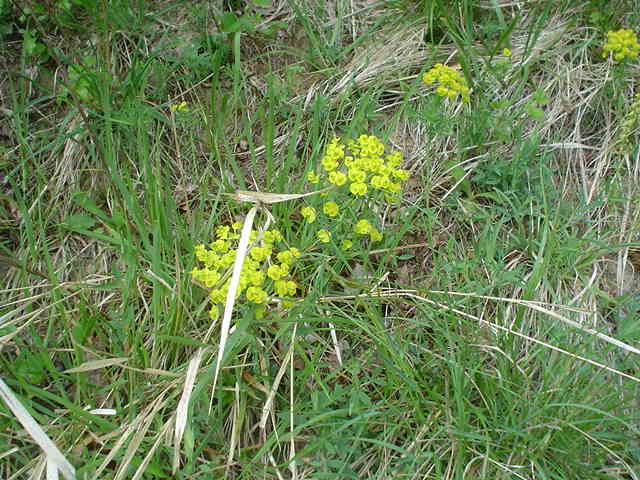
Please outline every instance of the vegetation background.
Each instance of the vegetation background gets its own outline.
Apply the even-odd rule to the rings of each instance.
[[[0,375],[77,470],[78,478],[513,479],[639,479],[640,445],[638,417],[640,274],[638,125],[631,114],[640,74],[638,59],[617,64],[601,54],[607,31],[640,26],[640,4],[633,0],[424,0],[255,0],[251,1],[121,0],[0,0],[0,275]],[[313,250],[296,274],[305,300],[287,314],[276,310],[258,321],[249,309],[237,311],[216,389],[211,389],[220,327],[207,316],[206,292],[190,281],[194,245],[211,240],[214,225],[243,217],[248,208],[221,195],[239,189],[293,194],[306,191],[305,177],[333,136],[353,137],[373,133],[404,154],[403,168],[412,171],[400,204],[376,212],[385,234],[383,244],[336,271],[330,254]],[[0,403],[0,478],[45,478],[45,457],[4,403]],[[438,61],[462,71],[472,91],[469,104],[442,100],[420,77]],[[306,234],[298,213],[303,201],[274,205],[271,211],[289,243]]]

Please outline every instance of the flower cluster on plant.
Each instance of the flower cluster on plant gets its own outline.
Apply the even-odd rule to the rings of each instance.
[[[281,249],[283,238],[279,230],[271,229],[261,235],[253,229],[250,235],[250,248],[244,262],[236,294],[238,299],[243,293],[247,301],[257,305],[263,305],[271,299],[278,297],[282,300],[289,301],[296,293],[298,286],[291,276],[292,267],[301,252],[296,248]],[[201,244],[195,247],[196,257],[202,267],[195,267],[191,273],[193,279],[209,290],[209,298],[212,304],[210,314],[213,319],[218,316],[218,305],[225,303],[230,285],[232,267],[236,258],[240,224],[235,222],[231,225],[220,225],[215,230],[215,240],[207,247]]]
[[[628,58],[628,59],[637,58],[640,47],[637,37],[634,31],[630,29],[621,29],[616,31],[609,31],[607,34],[607,41],[603,47],[603,57],[607,57],[611,53],[615,61],[622,61]]]
[[[375,136],[363,135],[354,140],[345,141],[335,137],[327,146],[316,171],[307,173],[307,180],[316,191],[299,211],[302,218],[299,247],[303,249],[304,238],[309,239],[311,232],[312,244],[304,244],[305,251],[334,244],[344,252],[351,250],[357,242],[381,242],[384,234],[376,227],[372,208],[376,205],[383,206],[398,199],[403,184],[409,177],[409,172],[400,168],[402,161],[402,153],[386,149],[383,143]],[[268,303],[275,300],[285,307],[291,305],[296,294],[300,289],[292,275],[295,264],[302,252],[296,247],[286,248],[282,234],[273,228],[261,234],[255,231],[251,232],[249,249],[243,263],[236,298],[244,301],[255,309],[256,316],[262,316]],[[194,249],[198,264],[191,272],[193,280],[208,290],[211,304],[210,317],[217,317],[220,305],[225,303],[230,288],[231,274],[237,253],[240,223],[215,227],[215,240],[207,246],[199,245]]]
[[[423,75],[423,82],[427,85],[436,84],[436,92],[439,96],[452,99],[461,96],[463,102],[468,102],[470,98],[470,90],[463,75],[459,72],[450,67],[438,63]]]
[[[170,105],[170,111],[173,112],[177,112],[186,113],[190,111],[190,109],[187,102],[186,101],[182,101],[182,102]]]
[[[316,233],[316,239],[321,243],[329,243],[335,238],[341,239],[341,249],[349,250],[357,238],[352,235],[368,235],[372,243],[383,239],[383,234],[364,217],[370,210],[371,203],[382,202],[392,202],[399,197],[403,183],[409,178],[409,171],[399,168],[402,162],[402,155],[396,151],[387,151],[383,143],[376,136],[362,135],[355,140],[345,141],[335,137],[327,146],[319,164],[320,172],[312,171],[307,174],[307,181],[314,185],[330,186],[329,190],[317,206],[307,205],[301,209],[300,213],[308,225],[317,222],[320,227]],[[366,222],[367,228],[362,227]]]

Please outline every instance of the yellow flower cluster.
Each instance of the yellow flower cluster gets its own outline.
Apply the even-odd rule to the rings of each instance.
[[[190,110],[186,101],[183,101],[178,104],[172,104],[170,107],[170,111],[173,112],[181,112],[185,113],[190,111]]]
[[[268,300],[271,290],[279,297],[295,296],[298,287],[290,277],[290,272],[296,258],[300,257],[300,251],[295,248],[277,251],[275,246],[283,240],[281,233],[277,230],[267,230],[258,240],[258,232],[252,230],[250,238],[252,245],[243,263],[237,294],[238,298],[244,291],[246,300],[255,304],[263,304]],[[231,274],[230,270],[235,261],[237,243],[241,224],[237,223],[218,226],[215,231],[215,239],[208,248],[204,245],[195,246],[196,259],[202,264],[202,268],[195,267],[191,272],[192,278],[210,290],[209,297],[212,304],[210,314],[213,319],[219,314],[217,305],[225,303],[230,283]]]
[[[630,29],[621,29],[617,31],[609,31],[607,34],[607,41],[603,47],[603,57],[607,57],[611,51],[613,58],[617,61],[621,61],[627,58],[631,59],[637,57],[640,50],[640,45],[638,42],[635,32]]]
[[[365,196],[371,187],[387,194],[387,200],[400,193],[402,182],[408,179],[409,173],[405,170],[397,168],[402,162],[402,155],[398,152],[391,152],[385,155],[385,146],[376,136],[362,135],[356,140],[348,141],[346,147],[339,138],[334,138],[329,144],[322,159],[321,164],[329,182],[339,187],[348,183],[350,193],[355,196]],[[318,183],[322,177],[314,172],[310,172],[307,176],[309,183]],[[337,216],[337,205],[326,207],[324,211],[329,216]],[[302,211],[303,216],[309,219]]]
[[[361,235],[369,235],[372,242],[380,241],[383,237],[382,234],[365,219],[360,219],[356,224],[354,228],[354,233]]]
[[[470,90],[466,83],[465,78],[457,71],[438,62],[436,65],[423,75],[423,81],[426,85],[437,84],[436,93],[440,96],[453,99],[460,95],[462,98],[463,102],[468,102],[470,97]]]
[[[336,190],[339,192],[347,190],[354,200],[377,192],[381,193],[386,201],[392,201],[398,198],[403,182],[409,178],[409,171],[398,168],[402,163],[402,154],[396,151],[385,151],[385,145],[374,135],[361,135],[357,139],[344,142],[338,138],[334,138],[327,146],[320,162],[322,169],[320,173],[312,171],[307,174],[308,183],[315,184],[325,181],[337,187],[346,186],[345,190]],[[321,210],[307,205],[300,210],[300,214],[308,224],[314,223],[322,213],[327,217],[319,222],[326,225],[328,220],[334,220],[341,215],[342,207],[334,201],[326,201]],[[365,220],[361,220],[352,230],[361,235],[369,235],[372,242],[382,240],[382,234]],[[328,243],[340,233],[337,224],[331,224],[333,232],[322,228],[316,232],[316,239],[322,243]],[[353,240],[343,239],[341,245],[342,251],[352,249]],[[356,213],[363,204],[346,207],[347,213]]]

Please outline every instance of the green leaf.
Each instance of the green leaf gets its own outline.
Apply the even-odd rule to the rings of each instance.
[[[66,217],[62,225],[64,227],[70,230],[86,230],[92,228],[96,223],[93,217],[88,215],[80,214],[74,214]]]
[[[223,32],[228,33],[234,33],[241,30],[241,25],[236,15],[231,12],[225,12],[220,19],[220,27]]]
[[[103,220],[108,221],[110,217],[101,209],[100,209],[92,198],[90,198],[88,194],[84,192],[79,192],[74,195],[72,199],[76,204],[83,208],[87,211],[95,215]]]

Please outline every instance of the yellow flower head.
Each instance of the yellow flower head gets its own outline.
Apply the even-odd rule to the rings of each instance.
[[[352,248],[353,244],[353,242],[352,241],[348,239],[344,239],[341,244],[341,249],[344,251],[350,250]]]
[[[270,248],[266,247],[253,247],[250,252],[250,255],[252,259],[258,262],[262,262],[266,259],[271,255],[272,251]]]
[[[229,250],[230,246],[230,242],[220,239],[218,239],[210,244],[210,248],[214,251],[221,253],[225,253]]]
[[[366,194],[368,189],[367,188],[367,184],[358,182],[359,183],[351,183],[350,188],[350,192],[355,195],[359,195],[361,196]]]
[[[374,228],[371,228],[370,233],[369,231],[370,238],[372,242],[376,242],[382,240],[383,236],[381,232]]]
[[[173,112],[181,112],[185,113],[190,111],[190,110],[186,101],[183,101],[177,104],[172,104],[170,107],[170,111]]]
[[[282,241],[283,237],[279,230],[273,229],[274,230],[269,230],[265,232],[264,231],[263,237],[262,239],[265,244],[272,244],[276,242]]]
[[[328,201],[330,202],[326,202],[323,206],[323,211],[327,216],[332,217],[336,217],[339,213],[339,209],[338,204],[332,201]]]
[[[316,219],[316,212],[314,208],[309,206],[307,206],[302,208],[300,214],[305,218],[308,223],[313,223]]]
[[[423,75],[423,82],[427,85],[437,84],[436,92],[441,97],[456,98],[459,94],[464,102],[468,102],[470,90],[467,85],[464,77],[457,71],[438,62],[436,65]]]
[[[247,276],[249,282],[254,286],[262,286],[265,280],[265,273],[259,270],[255,270],[253,271],[248,273]]]
[[[309,182],[310,183],[315,184],[319,183],[320,179],[319,175],[316,173],[312,171],[307,174],[307,179]]]
[[[363,171],[356,168],[353,168],[349,170],[348,178],[349,177],[350,182],[362,183],[365,181],[366,177],[366,173]]]
[[[640,45],[638,42],[637,37],[634,31],[630,29],[621,29],[617,31],[609,31],[607,34],[607,41],[603,47],[603,57],[607,57],[611,52],[615,61],[622,61],[628,58],[629,59],[636,58],[640,49]]]
[[[321,229],[316,234],[319,240],[324,243],[329,243],[331,238],[331,233],[329,232],[325,229]]]
[[[357,223],[354,229],[355,233],[362,235],[364,235],[369,234],[372,228],[370,222],[365,219],[360,219]]]
[[[347,179],[346,175],[342,172],[338,171],[331,171],[329,174],[329,181],[334,184],[338,186],[342,186],[346,183]]]
[[[267,299],[267,294],[264,290],[259,287],[252,286],[247,289],[246,296],[247,300],[254,303],[259,304],[264,303]]]
[[[276,281],[287,275],[288,271],[281,268],[280,266],[276,265],[272,265],[268,267],[267,273],[268,277],[275,281]]]
[[[330,172],[334,171],[339,165],[338,161],[337,161],[330,157],[325,156],[322,160],[321,163],[325,171]]]
[[[279,262],[283,264],[287,264],[289,265],[293,264],[294,260],[294,257],[291,251],[287,250],[286,251],[282,251],[278,253],[276,257]]]

